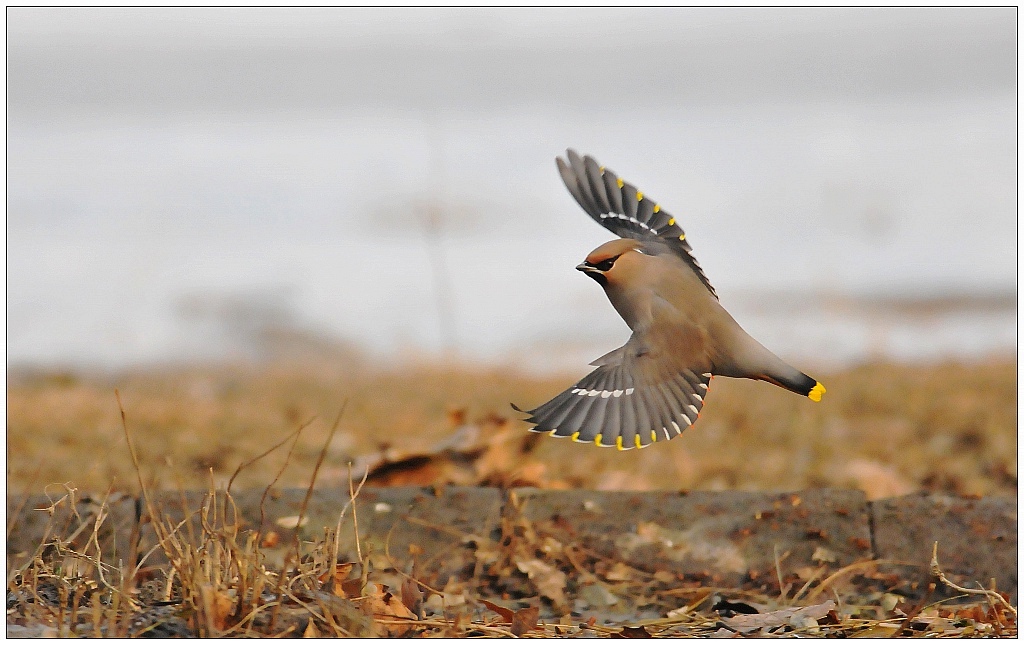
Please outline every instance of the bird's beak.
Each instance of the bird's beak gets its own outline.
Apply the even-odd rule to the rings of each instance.
[[[583,263],[576,267],[576,269],[593,279],[603,287],[607,286],[608,282],[604,272],[594,266]]]

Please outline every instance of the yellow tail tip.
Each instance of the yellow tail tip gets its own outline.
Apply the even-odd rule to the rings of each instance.
[[[809,399],[816,402],[820,402],[822,396],[826,391],[825,387],[818,381],[816,384],[807,395]]]

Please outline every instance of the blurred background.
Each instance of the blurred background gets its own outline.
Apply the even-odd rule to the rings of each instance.
[[[573,269],[590,250],[611,237],[579,209],[560,182],[553,159],[570,146],[615,170],[677,216],[724,305],[752,335],[803,370],[836,373],[874,363],[927,365],[1003,361],[1006,383],[1014,381],[1017,313],[1017,9],[959,9],[139,9],[7,9],[7,356],[9,375],[50,370],[111,374],[146,368],[335,357],[336,372],[357,363],[381,368],[444,363],[546,379],[523,405],[535,405],[586,371],[585,363],[626,341],[628,331],[597,286]],[[8,424],[10,435],[56,425],[38,411],[68,404],[66,398],[8,404],[35,420]],[[189,397],[217,399],[222,377],[206,375],[181,388]],[[400,413],[392,411],[365,431],[386,436]],[[438,427],[445,427],[445,403],[423,403]],[[69,387],[81,382],[62,372],[43,385]],[[305,408],[290,399],[280,405],[293,422]],[[1015,390],[1008,389],[1005,418],[1015,423]],[[323,399],[336,405],[343,395],[328,387]],[[494,387],[502,406],[517,393]],[[109,381],[96,389],[109,408]],[[469,402],[448,390],[451,406]]]
[[[8,362],[118,365],[257,352],[259,326],[293,327],[348,341],[393,359],[412,352],[524,363],[534,369],[564,368],[598,356],[629,334],[598,288],[572,268],[609,234],[585,217],[562,186],[552,159],[569,146],[593,155],[678,215],[722,300],[754,335],[790,359],[842,364],[876,355],[914,358],[1014,349],[1016,341],[1016,15],[1015,9],[60,9],[24,8],[8,10]]]

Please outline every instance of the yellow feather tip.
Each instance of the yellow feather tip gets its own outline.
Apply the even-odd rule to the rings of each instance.
[[[617,181],[617,185],[620,189],[621,188],[624,186],[624,181],[620,178],[618,178]]]
[[[808,398],[815,402],[819,402],[826,391],[825,387],[818,381],[816,384],[808,394]]]
[[[642,191],[637,191],[636,196],[638,201],[642,201],[644,197]]]
[[[594,439],[594,443],[595,445],[600,447],[601,445],[602,434],[597,434],[595,438]]]
[[[623,445],[623,440],[621,436],[617,436],[619,437],[616,437],[616,445],[617,449],[621,451],[625,449]]]
[[[643,446],[640,439],[639,435],[634,435],[634,441],[637,448],[642,448]]]
[[[668,225],[671,226],[675,225],[675,221],[676,221],[674,218],[670,218]]]
[[[656,213],[660,212],[660,205],[656,204],[653,209],[653,212]]]
[[[656,442],[657,440],[657,436],[656,431],[652,430],[651,433],[651,438],[652,442]]]
[[[576,432],[571,435],[571,439],[574,441],[578,441],[578,438],[580,433],[578,432]]]

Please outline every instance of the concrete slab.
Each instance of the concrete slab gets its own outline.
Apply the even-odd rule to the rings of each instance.
[[[56,537],[70,541],[70,549],[95,557],[95,547],[87,546],[95,530],[105,563],[114,564],[121,560],[127,563],[130,554],[133,531],[136,525],[136,499],[122,493],[113,493],[109,497],[84,495],[77,499],[72,510],[71,498],[62,491],[48,496],[42,495],[7,497],[6,506],[8,527],[7,536],[7,554],[10,562],[17,568],[28,560],[42,543]]]
[[[350,506],[342,518],[339,542],[339,558],[343,561],[358,561],[358,552],[369,556],[376,570],[394,566],[408,572],[415,560],[418,573],[444,584],[448,577],[461,571],[472,573],[474,558],[469,536],[494,538],[499,530],[502,496],[498,489],[471,487],[420,488],[416,487],[377,488],[365,487],[357,498],[354,511]],[[234,508],[229,508],[227,516],[231,522],[235,508],[238,513],[241,527],[247,529],[260,527],[272,565],[279,560],[296,535],[301,539],[324,538],[325,529],[335,530],[349,497],[348,488],[324,488],[312,492],[300,525],[296,526],[307,491],[300,489],[273,490],[264,498],[261,489],[233,493]],[[171,519],[179,522],[188,513],[196,517],[207,496],[202,493],[161,493],[155,501]],[[144,526],[143,535],[146,546],[155,543],[151,527]],[[224,514],[224,497],[218,493],[218,513]],[[355,521],[359,527],[359,550],[356,546]]]
[[[939,495],[913,494],[873,502],[871,506],[873,518],[875,548],[879,559],[908,563],[924,572],[928,571],[934,541],[939,543],[938,554],[940,565],[949,578],[958,584],[975,587],[978,582],[988,587],[994,577],[999,591],[1017,592],[1017,501],[1012,498],[993,497],[977,499]]]
[[[835,569],[871,557],[905,563],[905,579],[925,580],[933,541],[939,541],[939,559],[948,576],[962,585],[997,583],[999,590],[1017,593],[1017,505],[1013,498],[976,499],[919,494],[867,503],[861,491],[820,489],[791,493],[729,492],[612,492],[452,487],[438,489],[413,487],[365,488],[343,518],[339,542],[342,560],[357,561],[354,517],[358,516],[359,544],[377,572],[392,565],[407,572],[415,564],[419,577],[442,587],[451,575],[464,580],[474,574],[474,537],[493,542],[500,538],[502,517],[522,516],[546,530],[561,532],[580,545],[639,568],[708,577],[725,585],[776,574],[776,557],[785,575],[805,567]],[[136,499],[116,493],[103,505],[102,498],[86,496],[76,503],[77,516],[60,496],[7,497],[9,564],[20,567],[48,537],[70,538],[72,549],[84,550],[98,516],[105,515],[97,534],[106,562],[128,561],[136,525]],[[295,526],[306,492],[302,489],[271,490],[262,505],[263,550],[270,566],[281,563],[295,536],[304,540],[324,537],[325,528],[334,529],[349,497],[347,488],[314,490],[301,526]],[[207,493],[164,491],[154,501],[174,523],[191,514],[193,519],[180,530],[199,534],[198,517]],[[233,494],[240,529],[260,527],[262,489]],[[144,511],[138,553],[145,553],[156,541]],[[217,514],[224,515],[224,497],[218,494]],[[161,564],[162,557],[158,549],[148,564]]]
[[[521,511],[529,521],[545,521],[567,528],[583,544],[606,556],[620,558],[634,567],[651,570],[662,569],[684,574],[710,576],[728,585],[769,573],[775,575],[777,559],[784,573],[803,567],[823,565],[832,570],[871,556],[871,539],[866,500],[863,492],[851,490],[811,490],[795,493],[721,492],[652,492],[644,493],[515,489]],[[504,512],[517,512],[511,503]]]

